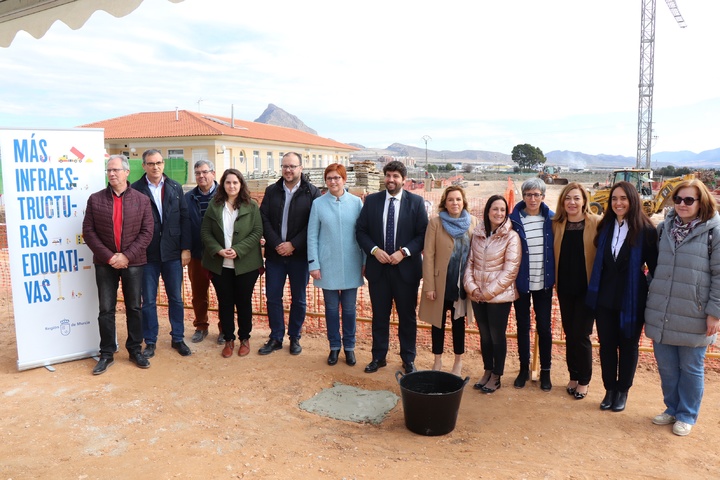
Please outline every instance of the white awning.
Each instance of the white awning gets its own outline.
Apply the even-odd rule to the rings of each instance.
[[[9,47],[18,32],[24,30],[36,38],[41,38],[58,19],[74,30],[81,28],[96,10],[103,10],[116,17],[125,16],[137,8],[144,0],[0,0],[0,47]],[[174,3],[178,3],[184,0],[168,0]]]

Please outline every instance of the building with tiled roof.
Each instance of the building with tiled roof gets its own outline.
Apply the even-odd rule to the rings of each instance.
[[[349,164],[349,157],[356,147],[295,129],[182,110],[137,113],[83,125],[80,128],[104,128],[105,147],[109,155],[123,153],[132,160],[140,158],[143,151],[149,148],[155,148],[161,151],[166,159],[184,158],[188,163],[188,179],[192,179],[192,167],[196,160],[209,159],[215,163],[219,178],[226,168],[236,168],[249,177],[258,175],[273,176],[280,170],[281,157],[285,152],[294,151],[303,155],[303,163],[306,168],[323,168],[331,163]]]

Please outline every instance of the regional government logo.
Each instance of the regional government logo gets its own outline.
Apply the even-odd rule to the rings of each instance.
[[[70,320],[66,319],[62,319],[60,323],[60,332],[63,336],[67,336],[70,334],[71,330]]]

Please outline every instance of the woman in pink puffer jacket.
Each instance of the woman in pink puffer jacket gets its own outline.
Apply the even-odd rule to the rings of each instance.
[[[484,366],[484,375],[473,387],[485,393],[492,393],[501,387],[500,379],[503,373],[507,349],[506,332],[512,302],[518,298],[515,282],[519,269],[522,252],[519,237],[508,220],[508,205],[503,196],[493,195],[486,203],[483,216],[483,222],[474,231],[464,277],[464,287],[471,299],[473,310],[481,336],[481,349]]]

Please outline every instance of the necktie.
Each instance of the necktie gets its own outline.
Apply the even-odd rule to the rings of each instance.
[[[391,197],[390,202],[388,207],[386,229],[385,250],[388,254],[392,254],[395,250],[394,227],[395,229],[395,209],[394,204],[395,198]]]

